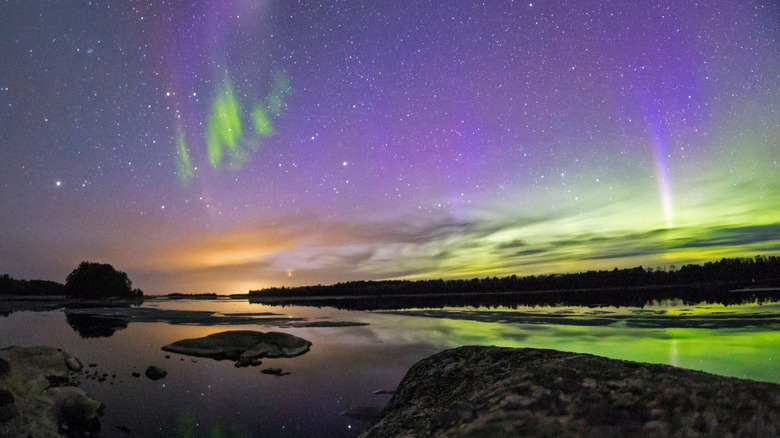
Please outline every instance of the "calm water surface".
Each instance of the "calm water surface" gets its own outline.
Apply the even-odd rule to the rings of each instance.
[[[141,308],[178,311],[213,311],[219,315],[256,314],[257,324],[182,325],[163,322],[133,322],[109,336],[82,338],[67,322],[63,311],[15,312],[0,319],[0,345],[49,345],[63,348],[108,377],[104,382],[84,378],[81,388],[106,404],[101,436],[232,437],[267,436],[357,436],[368,424],[358,416],[376,412],[389,401],[390,395],[376,395],[373,391],[394,389],[414,362],[444,349],[464,345],[488,345],[547,348],[595,354],[619,359],[668,364],[730,376],[780,383],[780,304],[727,306],[715,305],[687,306],[677,301],[649,305],[642,308],[616,308],[552,307],[416,309],[386,312],[347,311],[324,308],[263,306],[238,300],[181,301],[149,300]],[[312,341],[311,351],[293,359],[265,359],[260,367],[236,368],[232,362],[184,356],[160,351],[161,347],[174,341],[235,329],[287,332]],[[369,324],[345,327],[295,327],[285,321],[343,321]],[[165,378],[156,382],[130,374],[143,371],[152,364],[169,371]],[[264,367],[279,367],[291,374],[281,377],[259,373]],[[119,431],[119,425],[131,429],[129,434]]]

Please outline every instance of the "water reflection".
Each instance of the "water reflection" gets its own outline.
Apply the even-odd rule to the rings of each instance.
[[[127,328],[129,320],[121,318],[98,316],[87,314],[82,314],[66,312],[66,322],[83,338],[111,337],[117,330],[121,330]]]
[[[686,305],[708,304],[739,305],[747,303],[774,303],[780,301],[780,289],[756,289],[741,291],[716,290],[686,286],[645,288],[577,290],[511,293],[513,292],[424,295],[336,296],[304,297],[272,297],[250,296],[248,302],[273,306],[297,306],[330,307],[347,310],[391,310],[416,308],[471,307],[500,307],[505,308],[573,306],[593,308],[608,307],[626,307],[643,308],[654,303],[678,299]]]
[[[390,396],[374,394],[377,390],[394,390],[414,362],[447,348],[469,345],[548,348],[643,362],[670,364],[725,375],[780,383],[780,321],[780,305],[758,299],[742,305],[690,303],[680,300],[647,302],[641,307],[524,306],[411,309],[392,311],[354,311],[298,306],[272,307],[235,300],[149,300],[139,307],[72,309],[66,311],[16,312],[0,320],[0,349],[8,345],[52,345],[69,351],[86,363],[96,363],[94,370],[118,376],[105,382],[85,378],[82,388],[107,405],[102,422],[106,431],[130,429],[132,436],[357,436],[367,422],[342,413],[372,412],[385,406]],[[263,359],[263,367],[280,367],[292,374],[282,377],[263,375],[258,368],[237,368],[230,362],[170,355],[160,348],[181,339],[205,336],[227,330],[281,331],[312,341],[311,352],[291,359]],[[157,382],[131,376],[151,365],[161,366],[169,375]],[[104,327],[107,332],[91,331],[94,326]]]

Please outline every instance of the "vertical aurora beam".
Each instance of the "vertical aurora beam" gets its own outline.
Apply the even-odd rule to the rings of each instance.
[[[673,209],[673,192],[668,147],[667,149],[665,123],[661,116],[664,112],[660,108],[665,104],[655,96],[663,95],[663,89],[652,90],[650,82],[643,84],[644,92],[640,92],[639,99],[647,128],[646,129],[652,152],[659,198],[664,223],[667,228],[672,228],[674,216]]]
[[[177,175],[180,181],[184,186],[188,186],[194,178],[194,168],[191,161],[189,150],[187,146],[181,129],[178,128],[176,138],[176,167]]]
[[[665,222],[667,228],[672,228],[673,224],[672,189],[668,151],[662,134],[652,126],[650,126],[650,141],[653,154],[658,190],[663,214]]]

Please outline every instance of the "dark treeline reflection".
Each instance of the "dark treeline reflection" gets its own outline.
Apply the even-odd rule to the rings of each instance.
[[[126,328],[130,321],[129,317],[121,315],[111,316],[90,314],[89,309],[122,308],[141,306],[144,298],[138,297],[126,299],[92,300],[66,300],[65,307],[66,322],[83,338],[111,337],[116,331]]]
[[[83,338],[89,338],[110,337],[117,331],[128,327],[129,319],[107,317],[84,314],[71,313],[66,311],[66,322]]]
[[[413,295],[366,296],[354,297],[302,297],[285,300],[250,297],[250,303],[284,306],[289,305],[323,307],[331,307],[344,310],[385,310],[419,308],[466,307],[506,307],[510,308],[525,307],[551,306],[614,307],[634,307],[641,308],[654,303],[669,300],[680,300],[686,305],[694,305],[702,303],[732,305],[751,303],[770,303],[780,301],[780,291],[753,291],[744,293],[740,292],[718,291],[710,288],[668,287],[669,288],[580,290],[533,293],[497,293],[417,296]]]
[[[249,292],[250,302],[268,304],[288,304],[332,307],[355,310],[452,307],[465,306],[594,306],[641,307],[654,300],[680,299],[691,304],[704,302],[730,304],[737,304],[746,300],[772,300],[778,291],[754,290],[758,288],[776,288],[780,282],[780,257],[773,256],[726,259],[701,265],[686,265],[679,269],[661,270],[645,269],[641,267],[569,274],[457,280],[391,281],[358,281],[325,286],[320,285],[295,288],[272,288]],[[754,288],[749,293],[729,291],[744,287]]]

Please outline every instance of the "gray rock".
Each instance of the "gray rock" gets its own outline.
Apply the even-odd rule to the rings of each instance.
[[[485,347],[463,347],[445,351],[418,362],[409,371],[377,421],[360,437],[413,436],[461,436],[465,437],[488,436],[562,437],[601,436],[780,436],[780,385],[730,378],[669,366],[645,364],[550,350]]]
[[[69,354],[52,347],[21,347],[13,346],[0,350],[0,358],[8,364],[8,371],[0,377],[0,436],[58,437],[60,429],[67,428],[70,434],[96,433],[100,427],[98,418],[102,413],[102,404],[88,396],[85,392],[75,387],[78,383],[77,374],[69,369],[68,358],[76,359]]]
[[[145,370],[145,375],[151,380],[155,381],[163,378],[167,375],[166,371],[156,366],[150,366]]]
[[[266,357],[273,358],[298,356],[307,352],[311,346],[311,342],[293,335],[276,332],[238,331],[226,331],[199,338],[181,340],[162,347],[162,350],[193,356],[214,358],[218,360],[227,359],[248,363]]]
[[[66,352],[63,352],[64,358],[65,356],[66,365],[69,370],[74,372],[78,372],[82,370],[83,366],[81,362],[75,357]]]

